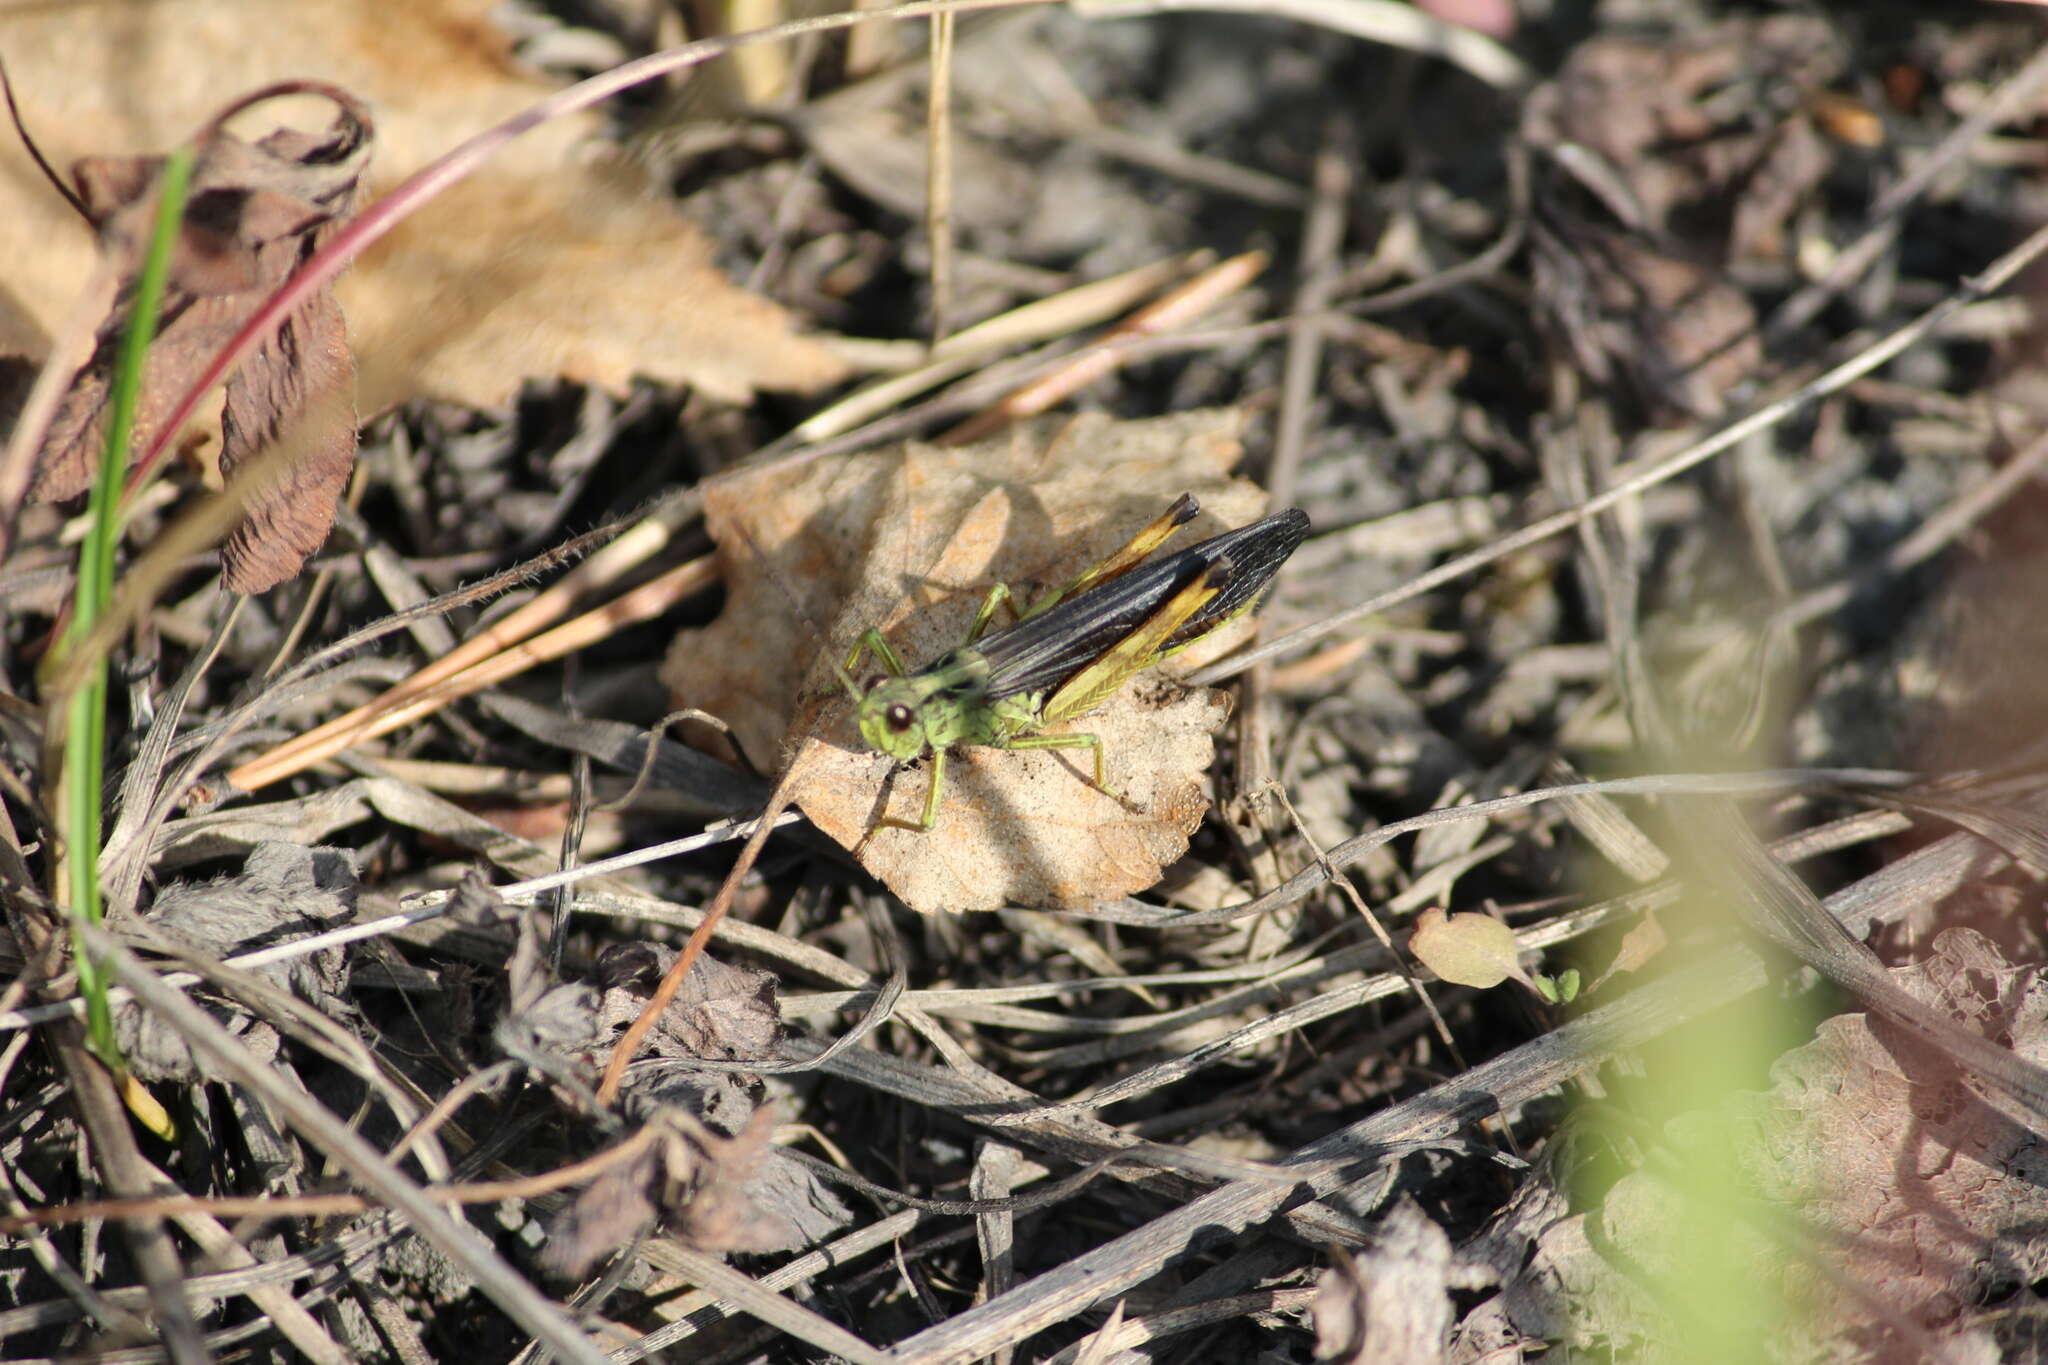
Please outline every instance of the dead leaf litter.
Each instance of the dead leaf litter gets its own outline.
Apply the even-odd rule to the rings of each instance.
[[[525,1358],[1064,1360],[1135,1351],[1196,1359],[1505,1361],[1543,1353],[1813,1362],[2040,1355],[2043,908],[2038,495],[2048,424],[2029,274],[1976,298],[1959,292],[2039,221],[2048,58],[2029,7],[1920,4],[1765,15],[1711,1],[1547,11],[1438,2],[1380,12],[1110,16],[1096,5],[962,15],[953,60],[950,293],[933,297],[924,27],[866,19],[859,42],[817,33],[736,79],[714,67],[532,132],[383,240],[250,358],[126,514],[119,587],[148,581],[144,615],[110,634],[103,850],[72,850],[48,649],[74,591],[80,492],[98,457],[108,354],[152,166],[241,92],[293,77],[347,93],[247,110],[200,175],[213,233],[188,220],[142,405],[143,433],[274,284],[412,171],[589,71],[702,27],[667,6],[191,4],[9,8],[0,39],[26,131],[90,191],[82,222],[10,138],[0,169],[0,424],[33,400],[58,419],[48,457],[0,466],[0,1336],[10,1358],[428,1361]],[[954,750],[934,830],[912,833],[933,767],[868,752],[831,664],[875,626],[914,669],[959,644],[993,581],[1034,597],[1118,545],[1186,492],[1204,509],[1170,549],[1297,505],[1314,524],[1259,611],[1065,725],[1103,738],[1109,795],[1080,751]],[[226,777],[496,629],[551,587],[606,632],[566,658],[516,647],[494,684],[248,792]],[[1594,519],[1403,593],[1422,576],[1681,453],[1722,422],[1931,317],[1903,352]],[[96,851],[122,983],[111,1017],[132,1084],[107,1083],[78,1030],[65,871]],[[1868,972],[1788,970],[1730,912],[1790,886],[1856,938]],[[1118,277],[1127,289],[1068,337],[1027,313],[1030,354],[979,372],[925,345],[934,311],[981,346],[1024,309]],[[1104,344],[1201,259],[1265,265],[1192,326]],[[777,773],[802,782],[702,956],[678,964]],[[284,475],[222,548],[182,539],[213,486],[273,459]],[[1716,869],[1696,788],[1729,772],[1768,776]],[[815,445],[792,439],[861,367],[916,374]],[[1088,378],[1056,411],[951,447],[1051,373]],[[1966,1067],[1895,1022],[1899,992],[1986,1044]],[[1195,687],[1206,661],[1342,617],[1257,671]],[[599,1077],[671,968],[680,982],[608,1100]],[[606,599],[647,581],[700,586],[627,624]],[[1632,790],[1531,800],[1538,787],[1626,776]],[[574,536],[655,512],[574,566]],[[660,862],[589,866],[676,839]]]

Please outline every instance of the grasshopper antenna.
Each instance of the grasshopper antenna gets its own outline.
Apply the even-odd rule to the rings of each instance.
[[[862,693],[845,666],[838,658],[822,629],[797,597],[776,567],[743,523],[736,519],[731,527],[763,568],[767,576],[795,615],[820,644],[826,657],[850,698],[857,706],[862,699]]]

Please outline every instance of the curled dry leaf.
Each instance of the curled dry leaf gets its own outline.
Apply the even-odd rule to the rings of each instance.
[[[648,1057],[670,1062],[635,1074],[622,1095],[629,1112],[648,1113],[652,1142],[636,1155],[609,1167],[576,1196],[553,1225],[542,1262],[557,1273],[575,1275],[656,1223],[703,1251],[787,1251],[815,1243],[851,1221],[851,1211],[806,1168],[771,1145],[774,1123],[760,1077],[743,1071],[692,1069],[689,1060],[787,1062],[774,976],[700,955],[647,1040]],[[601,1050],[637,1017],[677,952],[665,944],[616,943],[599,954],[592,982],[547,986],[537,977],[538,939],[526,921],[512,969],[513,1003],[531,1001],[524,1016],[501,1023],[499,1038],[525,1044],[524,1060],[541,1050],[589,1047],[582,1059],[593,1077]]]
[[[158,333],[149,353],[135,423],[135,441],[146,443],[210,360],[272,294],[352,214],[372,139],[364,109],[345,101],[322,135],[282,128],[252,144],[221,131],[201,150],[181,231],[175,244]],[[326,538],[355,456],[354,366],[340,309],[324,288],[306,299],[228,378],[224,397],[221,469],[242,497],[243,516],[224,546],[224,580],[232,591],[258,592],[292,577]],[[164,159],[151,157],[89,157],[74,167],[75,187],[108,255],[109,273],[120,281],[118,300],[99,329],[93,354],[70,385],[38,457],[29,497],[46,502],[74,497],[90,486],[106,438],[112,369],[129,322],[127,302],[156,213],[154,189]]]
[[[608,1038],[599,1018],[601,991],[589,982],[557,982],[552,973],[538,913],[509,906],[492,886],[472,871],[457,885],[447,918],[466,925],[497,925],[509,919],[515,930],[514,950],[505,967],[505,1006],[493,1029],[493,1041],[504,1054],[551,1078],[573,1062],[587,1067]]]
[[[1094,788],[1086,755],[960,747],[950,754],[936,829],[878,828],[880,816],[915,822],[923,806],[930,759],[898,768],[859,742],[846,695],[833,669],[865,628],[877,625],[913,670],[962,642],[990,584],[1001,579],[1030,600],[1118,547],[1185,490],[1199,499],[1205,515],[1166,544],[1169,549],[1253,520],[1263,507],[1260,490],[1227,474],[1239,455],[1237,415],[1210,411],[1121,425],[1099,418],[1042,421],[981,445],[945,450],[921,446],[744,476],[708,488],[705,515],[724,562],[729,604],[712,626],[678,636],[662,672],[677,701],[724,717],[755,755],[803,747],[800,808],[911,906],[924,912],[1085,903],[1149,888],[1182,852],[1208,805],[1205,777],[1228,700],[1211,690],[1181,691],[1148,674],[1065,728],[1102,737],[1108,779],[1120,798]],[[1240,620],[1154,672],[1185,671],[1241,643],[1250,624]],[[798,621],[777,575],[825,637]]]
[[[652,1197],[656,1174],[664,1168],[659,1147],[650,1146],[607,1167],[563,1208],[548,1228],[547,1242],[538,1255],[543,1269],[558,1276],[581,1278],[599,1259],[633,1243],[651,1227],[658,1211]]]
[[[1355,1258],[1341,1253],[1319,1278],[1313,1307],[1317,1359],[1341,1365],[1401,1365],[1405,1362],[1441,1360],[1454,1317],[1450,1290],[1464,1287],[1471,1274],[1456,1266],[1450,1239],[1419,1207],[1405,1197],[1379,1226],[1372,1247]]]
[[[705,954],[692,963],[678,990],[643,1045],[647,1054],[727,1061],[784,1061],[776,979],[766,971],[724,963]],[[605,994],[599,1014],[602,1022],[622,1031],[635,1020],[676,957],[676,950],[653,942],[614,944],[600,952],[594,972]]]
[[[719,1062],[783,1062],[791,1059],[783,1044],[775,980],[765,972],[720,962],[706,955],[693,962],[676,996],[655,1023],[643,1043],[643,1057],[684,1061],[701,1058]],[[757,1078],[727,1069],[656,1068],[629,1078],[622,1093],[625,1100],[640,1107],[675,1107],[725,1133],[737,1133],[762,1100]],[[643,942],[612,945],[601,953],[592,972],[600,992],[594,1021],[603,1044],[591,1061],[601,1067],[615,1041],[641,1016],[658,982],[675,960],[676,950],[665,945]]]
[[[1824,18],[1788,13],[1759,20],[1736,20],[1661,40],[1600,36],[1577,47],[1556,78],[1531,93],[1523,111],[1523,135],[1545,149],[1578,146],[1599,157],[1604,172],[1616,177],[1634,226],[1656,233],[1685,232],[1707,223],[1728,229],[1727,258],[1774,253],[1784,223],[1817,187],[1829,168],[1808,112],[1816,98],[1843,70],[1843,48]],[[1775,122],[1758,111],[1790,110]]]
[[[1756,371],[1763,357],[1754,311],[1746,296],[1708,267],[1559,209],[1535,236],[1538,293],[1552,331],[1561,338],[1578,368],[1601,384],[1623,379],[1653,411],[1711,418],[1726,409],[1729,394]]]
[[[635,1155],[608,1167],[569,1204],[555,1220],[540,1258],[544,1267],[557,1275],[580,1276],[601,1257],[619,1250],[657,1222],[698,1249],[710,1252],[739,1251],[759,1253],[794,1249],[815,1240],[851,1217],[841,1205],[838,1218],[821,1230],[797,1228],[758,1193],[769,1170],[803,1173],[772,1148],[773,1112],[762,1107],[733,1135],[726,1135],[678,1110],[662,1110],[650,1122],[653,1140]]]
[[[1730,263],[1785,255],[1786,223],[1814,195],[1832,162],[1807,108],[1843,65],[1839,45],[1823,21],[1809,16],[1778,16],[1767,20],[1735,22],[1669,41],[1600,38],[1579,47],[1556,78],[1533,93],[1524,108],[1522,133],[1572,174],[1549,177],[1534,239],[1539,302],[1575,364],[1598,382],[1624,378],[1657,411],[1707,419],[1724,411],[1730,390],[1754,374],[1762,359],[1753,307],[1719,272]],[[1755,118],[1756,109],[1792,111],[1774,121]]]
[[[354,915],[357,886],[353,856],[348,850],[269,841],[254,846],[238,876],[172,884],[163,889],[134,936],[141,947],[172,945],[214,960],[324,932]],[[195,1054],[177,1030],[130,1002],[115,1011],[116,1038],[135,1075],[147,1081],[174,1079],[189,1082],[217,1076],[217,1068]],[[255,970],[273,985],[332,1014],[346,1011],[341,996],[349,972],[342,949],[332,948]],[[207,1010],[244,1045],[267,1061],[275,1057],[279,1044],[278,1032],[262,1018],[223,1000],[208,996]]]

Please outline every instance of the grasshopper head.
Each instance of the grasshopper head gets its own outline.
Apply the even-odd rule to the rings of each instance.
[[[863,739],[875,750],[899,761],[915,759],[928,749],[921,697],[912,679],[883,676],[873,679],[859,701],[857,719]]]

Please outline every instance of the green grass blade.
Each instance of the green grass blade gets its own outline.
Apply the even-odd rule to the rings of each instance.
[[[109,607],[121,527],[121,490],[126,473],[147,355],[167,285],[170,263],[195,160],[191,148],[179,148],[168,157],[162,173],[156,223],[133,293],[130,317],[111,379],[105,450],[88,502],[88,531],[80,550],[76,594],[62,652],[81,648]],[[67,903],[74,920],[99,923],[103,912],[96,867],[102,840],[103,760],[108,692],[106,658],[102,655],[86,662],[81,678],[61,707],[66,729],[62,786]],[[115,1039],[104,968],[74,936],[74,953],[91,1048],[117,1072],[124,1069]]]

